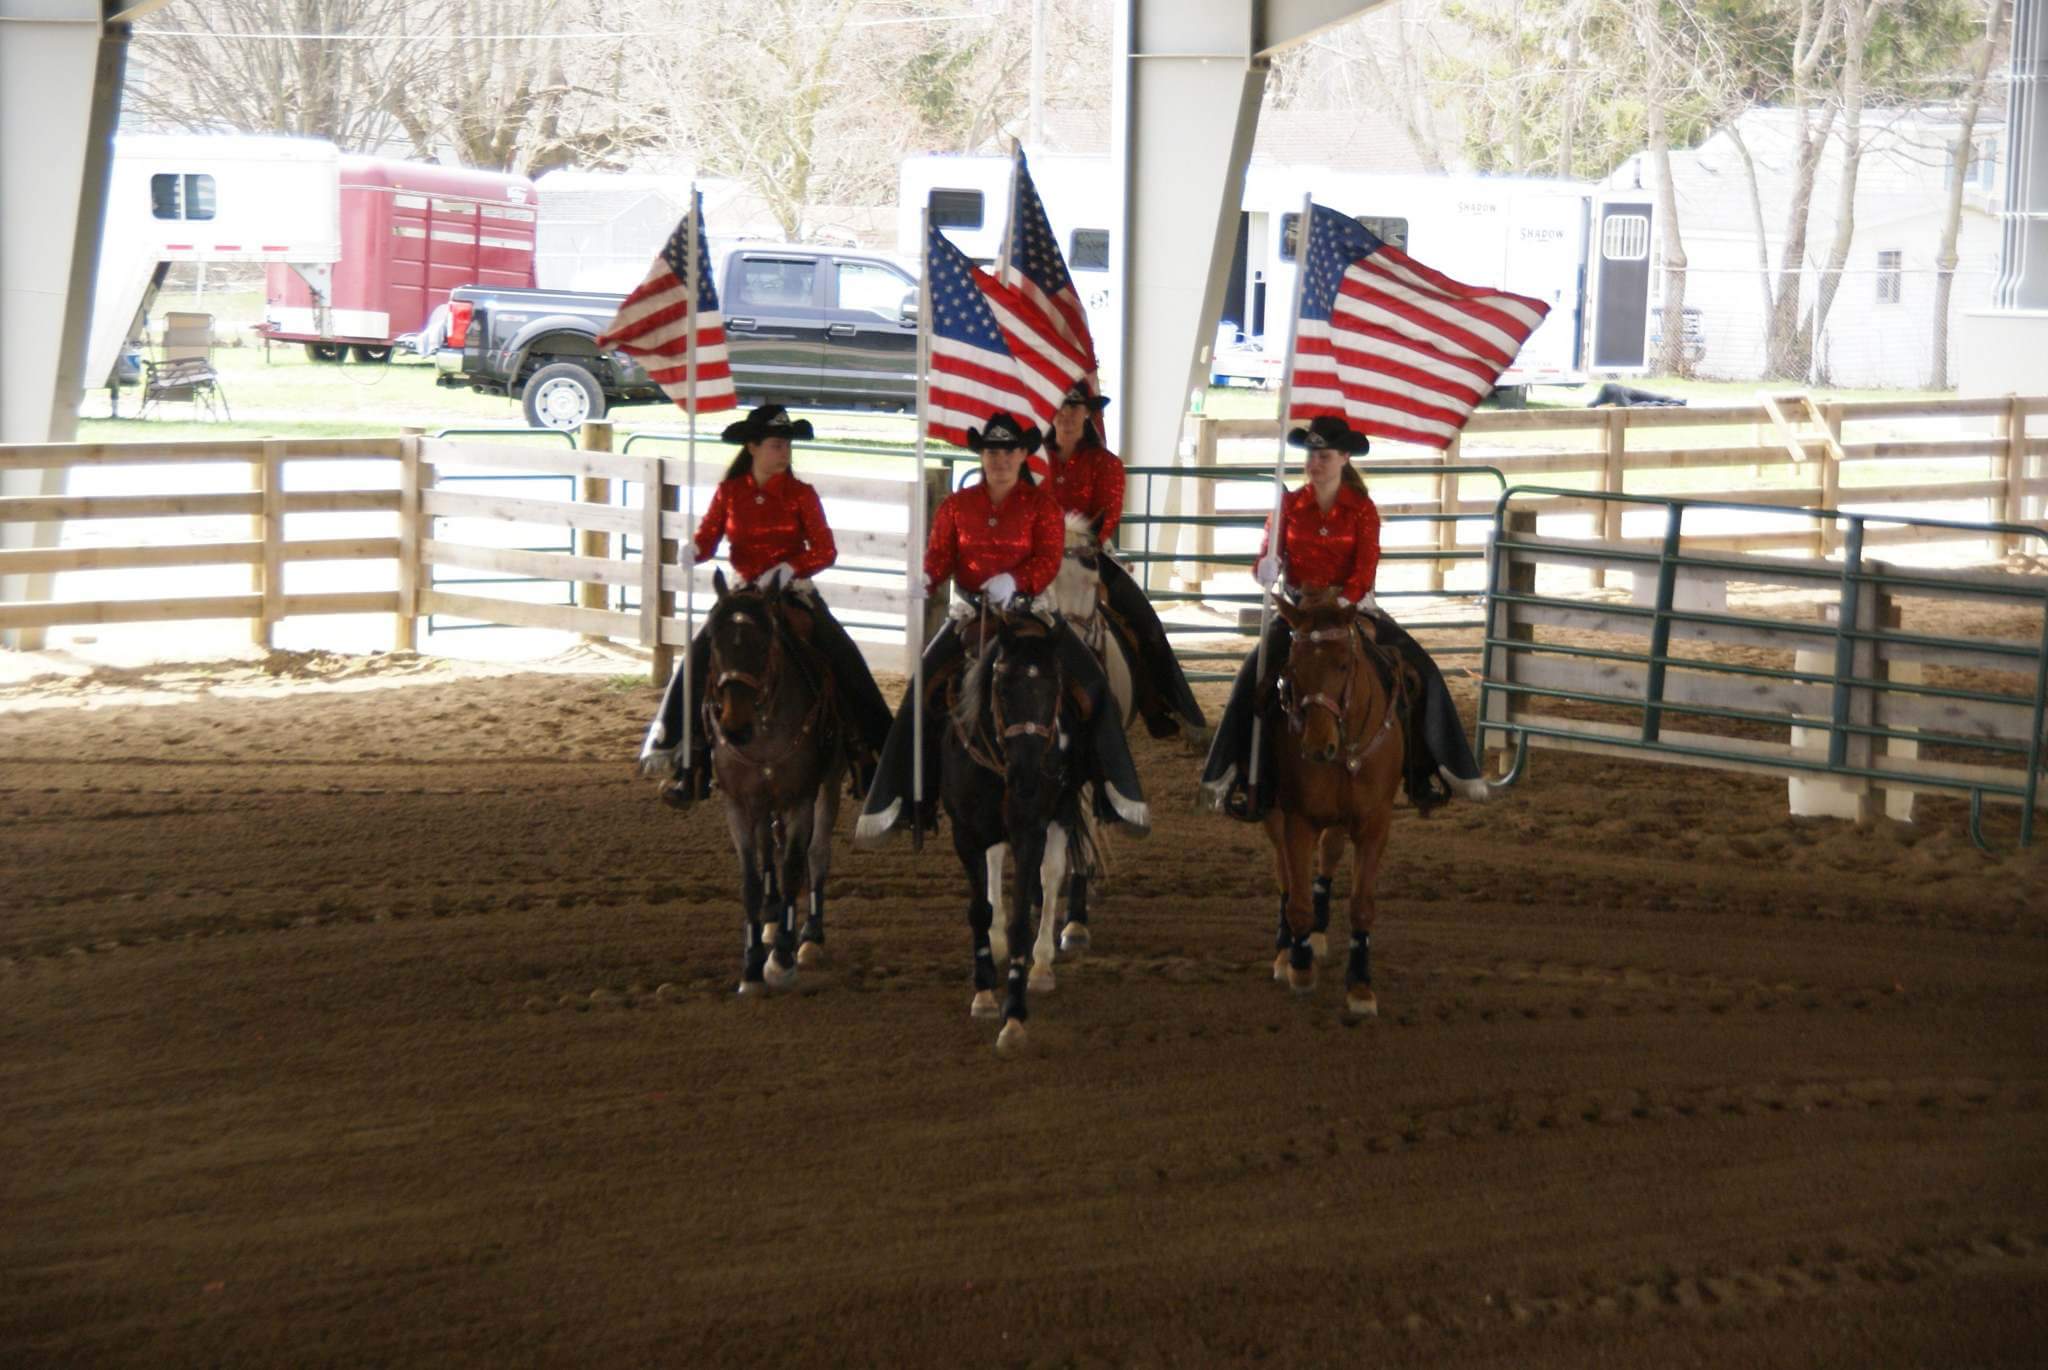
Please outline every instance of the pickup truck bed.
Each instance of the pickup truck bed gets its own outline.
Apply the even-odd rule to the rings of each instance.
[[[915,403],[916,280],[906,267],[888,256],[830,248],[744,244],[724,251],[717,273],[733,378],[743,406],[772,400],[801,406],[907,408]],[[598,349],[594,339],[610,322],[624,296],[600,293],[463,286],[453,292],[448,342],[435,355],[438,384],[520,396],[530,424],[570,430],[620,404],[669,402],[631,357]]]

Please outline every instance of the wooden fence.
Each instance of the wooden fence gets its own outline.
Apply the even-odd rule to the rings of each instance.
[[[303,615],[392,614],[398,648],[416,648],[421,617],[441,615],[635,642],[652,650],[654,679],[665,680],[687,626],[677,607],[687,579],[678,555],[690,507],[707,508],[723,454],[700,464],[695,501],[683,498],[688,466],[680,456],[614,454],[609,424],[595,423],[576,450],[408,434],[393,438],[0,447],[0,469],[76,470],[83,467],[246,467],[248,491],[208,494],[33,496],[0,499],[0,521],[54,527],[79,521],[136,520],[144,531],[121,545],[0,550],[0,576],[48,577],[60,572],[247,565],[250,583],[246,593],[60,601],[32,596],[0,604],[0,629],[246,618],[256,641],[268,645],[279,620]],[[907,653],[920,647],[932,612],[912,626],[904,568],[916,485],[907,466],[900,477],[806,475],[830,506],[877,505],[885,531],[848,531],[839,536],[841,563],[819,578],[834,608],[904,621]],[[285,566],[315,560],[395,563],[396,589],[285,594]],[[342,461],[392,463],[384,480],[371,488],[289,491],[287,465]],[[396,534],[378,537],[288,538],[288,515],[388,512]],[[492,592],[488,581],[453,590],[435,584],[439,568],[578,587],[568,603],[538,603]],[[460,488],[479,477],[566,477],[575,498],[546,498]],[[570,550],[530,550],[482,535],[491,525],[561,537]],[[189,519],[248,518],[244,538],[192,539]],[[946,490],[943,471],[932,470],[921,491],[928,515]],[[710,566],[690,581],[700,596],[710,589]],[[623,591],[637,592],[637,605],[611,608]]]
[[[1784,505],[1787,510],[1982,501],[1987,522],[2040,523],[2048,487],[2048,396],[1982,399],[1821,401],[1805,394],[1764,395],[1749,405],[1476,412],[1458,440],[1443,454],[1388,442],[1358,464],[1439,462],[1445,470],[1427,497],[1375,496],[1384,513],[1492,514],[1491,481],[1461,490],[1460,465],[1482,465],[1501,470],[1510,484],[1564,485],[1615,494],[1684,494],[1686,498]],[[1285,426],[1274,420],[1192,419],[1193,456],[1188,490],[1166,494],[1167,506],[1210,519],[1217,515],[1216,481],[1201,478],[1205,469],[1269,463]],[[1834,522],[1815,519],[1811,530],[1731,534],[1699,545],[1739,551],[1801,550],[1822,557],[1836,550]],[[1543,515],[1592,515],[1602,539],[1620,548],[1642,543],[1623,536],[1620,505],[1560,496],[1543,503]],[[1959,539],[1968,534],[1924,528],[1871,528],[1872,544]],[[1174,550],[1194,557],[1215,554],[1214,524],[1180,526]],[[1214,573],[1209,563],[1191,561],[1175,564],[1180,582],[1193,586]],[[1455,547],[1459,525],[1445,519],[1434,527],[1439,549]],[[1430,588],[1442,590],[1446,563],[1437,562]],[[1990,432],[1959,436],[1957,428],[1981,424]],[[1946,430],[1933,435],[1913,432],[1931,421]],[[1994,542],[1996,556],[2013,550],[2009,538]],[[1894,474],[1907,462],[1914,466],[1906,479]]]

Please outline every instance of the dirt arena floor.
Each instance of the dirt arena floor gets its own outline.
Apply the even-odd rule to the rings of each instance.
[[[1917,826],[1788,819],[1782,782],[1539,753],[1525,782],[1494,804],[1396,820],[1375,944],[1380,1020],[1346,1026],[1340,972],[1298,1001],[1269,978],[1272,883],[1259,834],[1191,807],[1197,759],[1178,744],[1136,743],[1160,822],[1149,842],[1120,844],[1089,954],[1034,1008],[1032,1053],[999,1060],[992,1025],[971,1020],[963,884],[949,845],[838,856],[827,967],[770,1002],[739,1000],[736,881],[720,813],[672,814],[629,769],[655,691],[589,652],[534,669],[276,653],[259,661],[116,670],[50,656],[5,658],[0,677],[0,1359],[7,1365],[947,1365],[2040,1366],[2048,1344],[2048,842],[2015,853],[2010,809],[1993,822],[2000,856],[1973,849],[1958,804],[1927,805]]]

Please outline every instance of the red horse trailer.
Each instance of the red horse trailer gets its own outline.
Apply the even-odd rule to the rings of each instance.
[[[533,287],[537,193],[528,178],[462,168],[346,155],[339,160],[341,252],[324,293],[288,265],[268,268],[266,321],[260,333],[269,340],[303,342],[314,360],[337,361],[353,346],[359,361],[384,361],[398,337],[418,331],[457,285]]]

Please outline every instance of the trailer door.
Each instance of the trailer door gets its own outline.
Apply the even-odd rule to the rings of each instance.
[[[1598,229],[1594,237],[1594,319],[1590,367],[1595,371],[1640,373],[1647,368],[1649,312],[1651,204],[1646,201],[1602,201],[1598,207]]]

